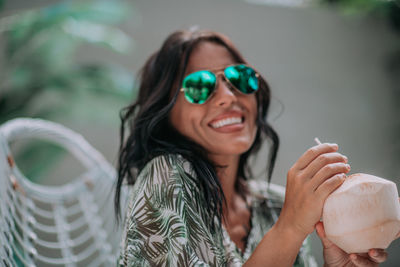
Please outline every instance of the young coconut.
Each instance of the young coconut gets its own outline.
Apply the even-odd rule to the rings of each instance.
[[[363,253],[372,248],[379,248],[383,249],[387,248],[394,239],[400,230],[400,207],[397,188],[395,183],[372,175],[359,173],[348,176],[341,186],[330,195],[326,200],[324,205],[322,217],[327,238],[347,253]]]
[[[396,237],[400,230],[400,206],[396,184],[388,180],[371,175],[359,173],[348,176],[342,185],[331,194],[326,200],[324,205],[322,218],[327,238],[347,253],[364,253],[373,248],[379,248],[386,249]],[[320,139],[314,138],[316,144],[321,144]]]

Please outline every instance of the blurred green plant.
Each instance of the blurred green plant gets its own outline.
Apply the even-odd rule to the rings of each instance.
[[[354,16],[358,16],[371,15],[376,17],[380,17],[386,20],[390,26],[391,26],[395,33],[400,34],[400,0],[316,0],[321,3],[328,4],[331,6],[337,7],[340,10],[345,14]],[[387,57],[387,62],[386,66],[388,71],[395,78],[394,84],[398,84],[398,79],[400,72],[400,46],[397,46]],[[395,96],[398,100],[400,96],[400,87],[397,85],[395,85]]]
[[[0,19],[1,56],[0,65],[0,124],[15,117],[36,117],[55,121],[68,120],[86,122],[96,120],[105,124],[118,125],[118,111],[132,99],[133,91],[133,75],[123,66],[104,61],[84,62],[79,57],[80,53],[94,49],[105,49],[118,54],[128,54],[133,44],[133,40],[118,27],[133,11],[129,5],[121,1],[65,1],[48,7],[21,12]],[[33,144],[26,147],[18,153],[18,163],[27,177],[36,180],[60,157],[62,149],[49,145],[39,147]],[[0,0],[0,10],[4,2]]]
[[[384,17],[399,34],[400,32],[400,0],[320,0],[321,2],[330,4],[336,6],[346,14],[353,15],[357,15],[372,14],[378,16]]]
[[[79,62],[76,56],[81,45],[101,46],[118,53],[127,53],[132,41],[130,37],[114,25],[121,22],[129,14],[129,8],[120,1],[91,1],[77,2],[69,1],[44,8],[25,12],[0,19],[0,33],[4,43],[0,77],[0,123],[15,117],[25,116],[55,119],[61,115],[78,119],[87,115],[91,118],[107,119],[110,111],[114,113],[113,107],[110,103],[118,102],[118,107],[132,95],[133,81],[132,75],[125,69],[120,66],[96,62]]]

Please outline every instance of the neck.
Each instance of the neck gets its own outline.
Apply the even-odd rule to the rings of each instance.
[[[227,155],[229,156],[223,155],[224,156],[217,155],[211,157],[212,161],[219,166],[224,166],[217,169],[217,175],[221,185],[224,195],[226,199],[226,203],[223,204],[223,210],[224,214],[233,208],[234,199],[237,194],[235,191],[235,186],[237,179],[237,175],[239,163],[240,155]]]

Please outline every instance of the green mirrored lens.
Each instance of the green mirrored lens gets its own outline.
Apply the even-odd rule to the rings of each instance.
[[[259,86],[258,78],[257,78],[255,70],[245,65],[241,64],[239,65],[231,66],[226,68],[224,71],[225,76],[234,87],[235,87],[243,93],[248,94],[252,93],[258,90]]]
[[[209,71],[199,71],[190,74],[186,76],[183,82],[182,88],[184,89],[185,97],[190,103],[201,104],[205,102],[209,97],[214,90],[216,82],[216,75]]]

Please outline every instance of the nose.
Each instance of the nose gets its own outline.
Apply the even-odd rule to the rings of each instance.
[[[233,102],[237,101],[237,97],[231,89],[228,83],[224,78],[223,75],[219,75],[218,81],[217,82],[217,86],[214,97],[213,96],[213,101],[216,106],[222,106],[220,107],[226,106],[230,106]]]

